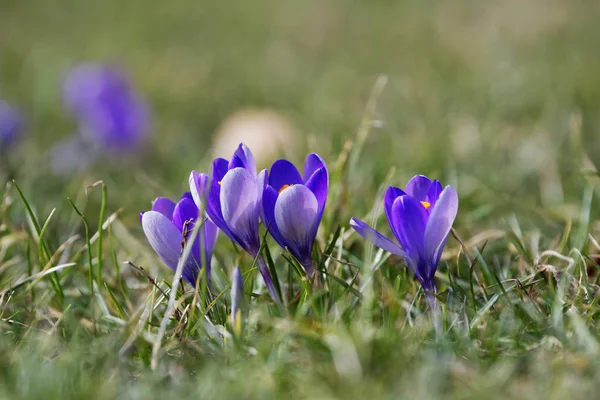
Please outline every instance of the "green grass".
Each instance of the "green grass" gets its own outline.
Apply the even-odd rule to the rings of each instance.
[[[593,398],[597,391],[599,363],[598,296],[600,238],[598,199],[600,80],[600,9],[589,1],[422,2],[392,1],[353,2],[281,1],[233,2],[88,1],[6,0],[0,8],[0,86],[3,97],[20,106],[29,116],[28,139],[10,158],[16,174],[0,190],[0,395],[4,398],[140,398],[406,398]],[[167,310],[173,273],[161,264],[143,236],[138,217],[159,194],[175,197],[185,189],[189,170],[209,171],[213,133],[224,118],[242,107],[271,107],[287,117],[301,134],[294,162],[299,164],[307,151],[317,151],[327,160],[332,181],[315,257],[327,274],[315,286],[301,280],[273,240],[267,242],[287,306],[283,316],[271,302],[251,261],[221,234],[214,257],[214,297],[208,297],[203,281],[196,293],[186,284],[162,338],[158,331]],[[60,103],[60,78],[69,64],[82,60],[119,60],[154,109],[153,142],[141,159],[100,161],[86,172],[66,179],[52,176],[46,167],[48,148],[76,130]],[[461,202],[455,228],[466,247],[451,237],[436,277],[443,314],[443,333],[435,335],[423,294],[400,260],[371,248],[349,230],[349,217],[366,217],[389,234],[380,206],[385,185],[401,186],[416,173],[425,173],[457,188]],[[238,264],[242,267],[249,305],[243,332],[234,336],[229,322],[231,270]]]

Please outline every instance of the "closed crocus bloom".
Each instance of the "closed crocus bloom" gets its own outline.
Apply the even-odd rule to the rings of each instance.
[[[85,63],[72,68],[65,79],[63,90],[64,101],[67,108],[75,115],[79,122],[81,135],[103,151],[131,152],[139,149],[146,142],[149,126],[149,111],[147,106],[138,96],[123,71],[117,67],[99,64]]]
[[[377,246],[391,253],[404,257],[408,266],[427,292],[427,296],[433,309],[435,302],[435,292],[434,277],[442,252],[458,211],[458,195],[450,185],[443,189],[439,181],[432,181],[427,177],[419,175],[411,179],[404,190],[394,187],[389,187],[385,195],[384,206],[387,218],[392,231],[400,246],[395,242],[388,239],[356,218],[351,218],[350,225],[357,233]]]
[[[294,165],[286,160],[278,160],[272,166],[268,178],[268,183],[263,192],[263,221],[270,233],[280,246],[288,249],[303,267],[308,276],[313,274],[312,258],[312,250],[327,198],[328,192],[328,171],[324,161],[321,157],[313,153],[307,157],[304,168],[304,172],[302,176]]]
[[[211,182],[206,177],[193,171],[190,176],[190,189],[199,208],[203,207],[201,199],[209,188],[205,208],[210,219],[231,239],[250,254],[256,256],[260,250],[259,223],[259,206],[262,187],[256,172],[256,168],[251,150],[241,143],[230,161],[220,158],[213,161]],[[260,177],[263,182],[266,171],[262,171]]]
[[[141,220],[144,232],[151,246],[168,267],[175,271],[186,242],[191,236],[194,226],[198,221],[199,211],[190,193],[185,193],[181,199],[176,203],[167,198],[159,197],[153,203],[152,210],[142,213]],[[209,219],[204,218],[203,225],[192,246],[191,252],[185,264],[182,275],[186,281],[195,286],[199,270],[204,265],[208,282],[210,282],[210,270],[212,253],[218,234],[218,228]]]
[[[209,187],[210,181],[210,177],[206,174],[194,171],[190,174],[189,181],[190,189],[192,197],[198,208],[198,209],[206,211],[206,203]]]
[[[8,150],[17,143],[24,129],[24,122],[18,110],[7,103],[0,100],[0,153],[6,152]]]
[[[259,218],[261,213],[261,200],[267,177],[266,169],[257,175],[256,167],[253,155],[248,147],[241,143],[230,161],[218,157],[213,162],[210,186],[206,203],[206,211],[209,217],[221,231],[253,257],[257,259],[257,265],[271,297],[280,305],[280,299],[268,268],[260,252]],[[206,189],[207,182],[198,178],[198,174],[192,172],[190,179],[191,193],[203,193]]]

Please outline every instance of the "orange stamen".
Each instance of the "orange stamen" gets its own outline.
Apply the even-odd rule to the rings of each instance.
[[[293,186],[293,184],[287,185],[289,184],[286,184],[282,186],[279,191],[279,194],[286,189]]]
[[[426,210],[430,208],[431,204],[430,203],[425,201],[424,201],[419,202],[423,205]]]

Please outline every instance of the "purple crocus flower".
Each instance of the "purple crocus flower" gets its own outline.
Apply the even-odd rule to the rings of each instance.
[[[146,104],[139,98],[123,71],[117,67],[99,64],[85,63],[72,68],[64,81],[63,96],[67,109],[75,115],[79,121],[80,127],[80,135],[102,151],[132,152],[139,149],[146,139],[149,126],[149,111]]]
[[[384,206],[387,218],[392,231],[400,245],[388,239],[356,218],[352,218],[350,222],[351,227],[361,236],[381,248],[389,252],[403,257],[411,270],[427,292],[427,296],[431,307],[435,308],[435,294],[434,276],[444,247],[458,210],[458,196],[455,190],[449,185],[443,191],[440,182],[436,180],[432,181],[427,177],[419,175],[412,178],[408,183],[404,191],[395,187],[389,187],[385,195]]]
[[[175,271],[186,241],[191,234],[198,219],[199,210],[190,193],[185,193],[176,204],[168,198],[160,197],[155,200],[152,206],[152,210],[141,214],[141,221],[144,232],[151,246],[168,267]],[[210,280],[210,270],[212,253],[218,234],[218,228],[209,220],[205,218],[201,231],[197,235],[189,256],[184,267],[182,275],[186,281],[195,286],[199,270],[204,264],[208,283]],[[201,246],[201,237],[204,242]],[[201,249],[204,253],[202,258]]]
[[[264,259],[260,253],[261,246],[259,231],[259,222],[262,194],[266,184],[267,174],[266,170],[261,171],[258,176],[253,155],[248,147],[242,143],[235,152],[230,162],[221,158],[214,159],[212,169],[212,178],[206,204],[206,211],[210,219],[235,243],[257,260],[257,265],[271,296],[279,306],[280,300],[272,278]],[[204,191],[207,183],[196,178],[195,172],[191,172],[190,183],[192,193]]]
[[[0,100],[0,153],[6,152],[9,149],[18,141],[24,128],[24,122],[18,110],[7,103]]]
[[[281,247],[287,248],[303,267],[307,275],[311,276],[313,272],[312,259],[312,248],[323,213],[328,193],[328,171],[324,161],[321,157],[313,153],[306,158],[303,177],[292,163],[286,160],[278,160],[272,165],[268,179],[268,183],[263,192],[263,221],[273,237]]]

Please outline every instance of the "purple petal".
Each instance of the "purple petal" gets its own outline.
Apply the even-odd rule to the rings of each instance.
[[[306,183],[305,185],[315,196],[318,202],[319,206],[319,210],[322,212],[325,206],[328,194],[328,172],[326,168],[322,168],[317,170]]]
[[[191,253],[187,260],[182,272],[182,276],[190,285],[195,286],[197,281],[198,273],[201,268],[201,264],[199,263],[197,257],[196,259]]]
[[[441,183],[437,180],[434,180],[427,194],[427,200],[430,204],[429,212],[433,210],[433,208],[437,202],[442,191],[442,187]]]
[[[172,221],[157,211],[147,211],[142,217],[142,227],[149,243],[154,250],[167,266],[173,270],[176,270],[181,251],[181,242],[183,239],[182,235],[172,222]]]
[[[407,194],[404,191],[396,187],[390,186],[386,191],[384,198],[384,208],[388,222],[391,226],[392,222],[392,206],[397,197]]]
[[[196,204],[199,209],[203,209],[205,202],[209,189],[209,176],[203,173],[199,173],[195,171],[192,171],[189,178],[189,183],[191,194]]]
[[[222,180],[220,200],[223,218],[229,229],[237,238],[241,246],[247,251],[252,254],[259,250],[260,242],[258,230],[260,210],[258,200],[259,196],[256,179],[249,171],[243,168],[234,168],[228,172]]]
[[[325,162],[317,153],[312,153],[307,156],[304,167],[304,182],[307,182],[316,171],[321,168],[326,166]]]
[[[258,198],[259,210],[260,220],[264,222],[265,218],[264,217],[264,213],[262,205],[262,199],[263,193],[268,184],[268,179],[269,175],[267,169],[263,169],[257,176],[256,180],[257,184]]]
[[[303,185],[295,185],[281,192],[278,197],[275,206],[275,221],[280,232],[292,254],[298,258],[300,262],[304,262],[306,258],[310,258],[312,247],[315,237],[313,234],[313,227],[318,214],[318,202],[313,192]]]
[[[169,199],[164,197],[159,197],[154,200],[152,207],[152,211],[156,211],[162,214],[169,219],[172,220],[173,216],[173,212],[175,207],[175,203]]]
[[[416,175],[408,182],[406,186],[404,191],[409,195],[415,198],[420,201],[426,201],[427,195],[432,183],[430,179],[425,176],[421,175]]]
[[[391,227],[400,244],[408,257],[409,265],[417,275],[421,274],[416,269],[419,264],[419,260],[424,259],[424,236],[427,218],[427,212],[417,199],[411,196],[405,195],[397,198],[394,202],[392,208],[392,219]]]
[[[252,153],[248,147],[243,143],[241,143],[236,150],[228,166],[229,170],[240,167],[245,169],[249,171],[253,176],[256,176],[257,172],[255,161]]]
[[[192,198],[184,197],[177,203],[174,209],[173,214],[173,223],[177,229],[181,232],[183,232],[183,227],[187,222],[187,231],[191,233],[195,223],[198,216],[198,208]]]
[[[283,248],[288,247],[285,240],[280,233],[275,220],[275,205],[278,197],[278,193],[270,186],[267,186],[263,192],[262,200],[263,212],[263,223],[268,230],[271,235],[279,245]]]
[[[220,182],[228,171],[228,161],[222,158],[218,158],[213,161],[211,175],[211,180],[212,184],[217,185],[218,182]]]
[[[269,268],[266,263],[262,253],[257,255],[256,263],[258,267],[260,273],[263,278],[266,287],[271,297],[275,302],[279,306],[281,307],[281,300],[272,277],[270,273]]]
[[[217,226],[220,229],[229,237],[233,240],[232,234],[228,228],[223,218],[222,210],[221,209],[220,196],[222,180],[228,170],[228,161],[222,158],[218,158],[213,161],[211,177],[210,190],[208,194],[208,198],[206,207],[206,211],[209,217]]]
[[[355,218],[350,219],[350,225],[356,233],[358,233],[360,236],[374,244],[376,246],[390,253],[405,257],[404,251],[395,243],[388,239],[380,233],[370,227],[362,221]]]
[[[198,209],[194,201],[191,197],[191,194],[185,195],[182,198],[176,205],[173,214],[173,224],[182,234],[182,239],[187,242],[191,239],[193,230],[198,216]],[[197,274],[202,265],[200,238],[200,233],[198,233],[192,245],[192,248],[185,265],[182,276],[192,285],[196,284]]]
[[[451,186],[447,186],[443,191],[431,213],[428,221],[424,235],[424,249],[429,261],[432,266],[436,267],[441,256],[447,238],[457,214],[459,200],[456,192]]]
[[[314,194],[317,200],[318,206],[318,215],[314,222],[313,231],[312,236],[316,236],[317,231],[323,214],[327,199],[328,193],[328,172],[326,167],[322,167],[314,173],[308,181],[307,181],[305,186]]]
[[[209,282],[210,282],[211,270],[211,266],[212,254],[215,246],[219,231],[217,227],[213,222],[208,219],[206,219],[203,226],[204,232],[204,249],[205,258],[204,263],[206,270],[206,275]]]
[[[303,184],[304,182],[297,169],[292,163],[287,160],[277,160],[272,166],[270,170],[269,179],[269,185],[271,186],[278,192],[285,186],[289,186],[299,184]]]

